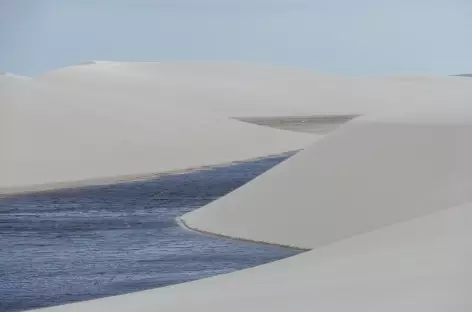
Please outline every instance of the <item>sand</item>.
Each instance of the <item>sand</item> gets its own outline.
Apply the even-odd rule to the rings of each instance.
[[[222,198],[182,217],[187,226],[208,232],[304,248],[316,248],[333,242],[395,223],[451,207],[472,200],[472,166],[469,160],[472,156],[472,147],[465,143],[472,134],[472,122],[443,121],[444,116],[437,116],[442,122],[431,117],[414,124],[406,118],[360,118],[350,122],[328,136],[242,187]]]
[[[174,286],[46,309],[41,311],[288,311],[472,311],[471,227],[472,211],[472,147],[467,143],[472,134],[472,80],[456,77],[413,77],[343,78],[286,69],[217,62],[126,63],[108,62],[91,62],[50,72],[27,82],[28,87],[1,104],[2,112],[8,113],[0,143],[5,152],[0,155],[0,183],[9,187],[88,178],[155,172],[235,161],[310,146],[229,195],[181,217],[186,226],[201,232],[313,250],[281,261],[233,273]],[[362,115],[324,133],[317,134],[280,130],[280,123],[334,115]]]
[[[227,117],[309,116],[340,114],[362,115],[369,114],[407,112],[417,109],[429,109],[433,106],[441,106],[445,101],[467,107],[472,93],[472,81],[458,77],[391,77],[375,78],[367,77],[353,78],[341,77],[305,71],[261,65],[257,66],[235,62],[100,62],[68,67],[53,71],[33,79],[42,83],[51,83],[61,88],[81,93],[85,90],[99,94],[104,98],[118,95],[129,102],[135,99],[134,94],[153,99],[156,105],[172,106],[194,111],[211,113]],[[203,99],[196,103],[193,98]]]
[[[39,82],[34,78],[13,88],[9,87],[5,94],[1,93],[2,129],[0,140],[0,193],[65,186],[83,185],[85,181],[108,180],[125,176],[138,176],[233,162],[301,149],[316,140],[316,135],[279,130],[250,124],[205,112],[176,107],[170,102],[163,102],[133,87],[133,74],[127,76],[128,85],[115,86],[113,81],[103,77],[94,79],[97,85],[109,83],[120,92],[109,92],[104,96],[102,92],[91,89],[70,90],[52,82],[45,83]],[[197,104],[206,101],[205,97],[192,95],[192,101]]]

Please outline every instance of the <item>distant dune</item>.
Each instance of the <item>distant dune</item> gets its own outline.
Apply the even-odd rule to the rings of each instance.
[[[472,80],[455,77],[422,77],[344,78],[288,69],[223,62],[92,62],[53,71],[1,92],[2,127],[0,142],[0,186],[5,191],[34,185],[180,169],[228,162],[304,148],[301,152],[224,197],[180,218],[187,227],[205,233],[313,250],[284,260],[242,271],[164,288],[50,308],[42,311],[202,311],[328,311],[333,312],[376,311],[471,311],[472,267],[472,226],[472,147],[469,143],[472,132]]]
[[[360,115],[365,114],[406,112],[430,107],[446,101],[467,104],[472,93],[471,81],[450,77],[398,77],[376,78],[347,78],[314,73],[307,71],[231,62],[99,62],[93,64],[68,67],[49,72],[33,79],[38,83],[48,84],[79,94],[92,92],[103,99],[119,97],[122,101],[133,102],[138,94],[142,98],[154,98],[154,105],[178,107],[187,110],[209,113],[229,117],[307,116],[341,114]],[[194,102],[194,98],[202,99]]]

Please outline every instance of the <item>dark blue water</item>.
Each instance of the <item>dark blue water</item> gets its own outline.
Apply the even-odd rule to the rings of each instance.
[[[65,190],[0,199],[0,311],[15,311],[79,301],[169,285],[229,272],[265,263],[293,255],[298,251],[282,248],[202,235],[183,229],[177,225],[174,218],[210,202],[238,187],[280,162],[286,157],[273,157],[267,159],[185,174],[164,176],[153,180],[127,183],[115,185]]]

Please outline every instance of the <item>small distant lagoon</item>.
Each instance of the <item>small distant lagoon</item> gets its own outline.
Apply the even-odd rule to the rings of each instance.
[[[18,311],[121,294],[175,284],[247,268],[294,255],[300,251],[273,246],[202,235],[182,228],[176,223],[175,218],[204,205],[228,193],[284,160],[288,156],[281,156],[182,174],[162,176],[151,180],[46,192],[0,199],[0,312]]]

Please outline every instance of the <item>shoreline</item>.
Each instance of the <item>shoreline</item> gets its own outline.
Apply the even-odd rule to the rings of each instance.
[[[22,187],[0,188],[0,199],[17,196],[38,194],[50,192],[102,186],[152,180],[153,179],[165,176],[174,175],[179,175],[194,172],[226,167],[238,164],[251,162],[260,160],[286,156],[292,156],[302,150],[292,150],[286,152],[246,159],[212,165],[205,165],[197,167],[192,167],[152,173],[135,174],[123,175],[111,177],[96,178],[77,181],[51,183]]]
[[[201,230],[190,226],[179,216],[174,219],[178,225],[186,230],[202,235],[228,239],[236,240],[249,243],[267,245],[278,247],[291,249],[296,250],[303,252],[309,251],[313,249],[311,249],[288,245],[273,243],[262,241],[248,239],[232,236]],[[200,208],[195,208],[198,209]]]

